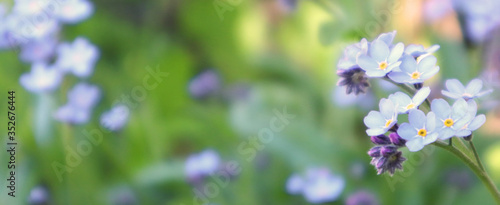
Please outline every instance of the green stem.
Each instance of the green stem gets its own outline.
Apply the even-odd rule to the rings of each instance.
[[[476,164],[466,155],[462,152],[454,147],[440,141],[436,141],[433,145],[437,146],[446,150],[450,152],[462,160],[476,175],[483,183],[491,194],[497,203],[498,204],[500,204],[500,193],[491,179],[485,171],[483,170]]]
[[[469,141],[469,143],[476,159],[477,163],[482,170],[483,171],[485,171],[485,169],[481,161],[474,145],[472,141]]]

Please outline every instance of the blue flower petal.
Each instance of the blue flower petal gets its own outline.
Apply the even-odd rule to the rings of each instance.
[[[391,63],[398,61],[398,60],[402,55],[404,51],[404,45],[403,43],[399,43],[395,45],[390,52],[389,57],[387,59],[388,62]]]
[[[465,90],[465,88],[462,84],[461,82],[456,79],[450,79],[446,81],[446,87],[448,90],[450,92],[458,94],[462,94]]]
[[[433,133],[429,134],[425,137],[423,139],[423,144],[426,145],[427,145],[434,142],[438,139],[438,133]]]
[[[469,82],[465,90],[465,94],[466,93],[473,95],[473,96],[478,93],[482,89],[483,85],[483,84],[482,80],[478,79],[473,79],[473,80]]]
[[[406,73],[402,72],[393,72],[389,73],[388,77],[392,80],[398,83],[406,83],[412,80],[410,76]]]
[[[420,79],[425,80],[426,80],[432,77],[439,72],[440,68],[439,66],[435,66],[432,70],[425,72],[421,74]]]
[[[417,130],[412,126],[408,123],[402,123],[398,129],[397,132],[400,137],[406,140],[410,140],[416,137],[417,135]]]
[[[386,133],[387,131],[386,129],[378,128],[375,128],[371,129],[367,129],[366,131],[367,135],[372,136],[380,135]]]
[[[388,56],[390,52],[388,47],[387,44],[382,41],[378,40],[376,40],[371,43],[369,51],[370,56],[376,61],[379,62],[386,61]]]
[[[455,136],[460,137],[466,137],[471,135],[472,133],[471,131],[467,130],[462,130],[458,131],[456,134],[455,132]]]
[[[408,147],[409,151],[414,152],[421,150],[424,146],[424,139],[421,137],[417,137],[413,139],[406,142],[406,146]]]
[[[455,120],[461,118],[467,114],[468,106],[467,102],[462,98],[460,98],[453,104],[452,109],[451,118]]]
[[[453,93],[448,91],[442,90],[441,93],[445,96],[449,97],[450,98],[457,99],[462,98],[462,95],[461,94]]]
[[[379,40],[384,41],[382,42],[386,43],[386,45],[390,46],[392,43],[396,34],[396,31],[392,31],[392,32],[383,33],[379,35],[376,39]]]
[[[449,117],[452,111],[450,105],[443,99],[434,99],[431,104],[431,109],[436,115],[439,119],[445,119]]]
[[[361,55],[357,58],[357,62],[360,67],[364,70],[366,71],[373,70],[379,70],[378,68],[378,64],[375,60],[370,57],[366,55]]]
[[[485,123],[486,119],[485,115],[481,114],[481,115],[476,116],[470,123],[468,126],[468,130],[472,131],[476,130],[480,127]]]
[[[382,77],[386,75],[386,72],[382,70],[378,69],[374,70],[365,70],[366,72],[365,74],[369,77]]]
[[[412,99],[413,103],[418,106],[419,105],[428,97],[431,91],[429,87],[423,87],[416,93]]]
[[[425,128],[428,131],[426,132],[430,132],[434,131],[434,130],[436,126],[436,117],[434,113],[433,112],[429,112],[427,115],[426,119]]]
[[[385,119],[393,119],[393,118],[395,114],[396,108],[394,104],[391,100],[387,99],[383,98],[385,99],[381,99],[379,104],[380,112]]]
[[[429,71],[435,67],[437,60],[435,56],[429,55],[431,56],[427,56],[420,61],[417,66],[417,70],[424,73]]]
[[[410,74],[417,70],[417,63],[413,57],[408,55],[406,55],[402,58],[402,62],[400,66],[401,71],[405,72]]]
[[[409,104],[413,103],[412,102],[411,98],[407,95],[401,92],[397,92],[395,93],[390,95],[389,98],[395,105],[397,108],[399,113],[404,113],[408,110],[406,108]]]
[[[426,122],[426,118],[425,114],[422,111],[418,110],[411,110],[409,113],[408,119],[410,124],[414,127],[418,129],[424,128],[425,122]]]
[[[439,135],[439,139],[444,140],[451,138],[454,134],[455,136],[456,131],[451,128],[447,127],[440,129],[438,133]]]
[[[493,89],[490,89],[482,92],[478,92],[480,93],[476,94],[476,97],[480,97],[491,93],[493,92]]]
[[[383,127],[385,124],[385,120],[381,113],[377,111],[370,111],[366,117],[364,118],[364,122],[366,126],[370,128],[374,128]]]

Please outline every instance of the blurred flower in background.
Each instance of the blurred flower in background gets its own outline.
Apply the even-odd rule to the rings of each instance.
[[[302,194],[307,201],[311,203],[322,203],[334,201],[340,196],[345,186],[345,181],[342,177],[337,175],[333,175],[327,168],[308,168],[304,176],[294,174],[288,178],[286,185],[286,189],[289,194]]]

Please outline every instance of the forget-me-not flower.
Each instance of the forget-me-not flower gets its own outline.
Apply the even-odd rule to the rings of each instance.
[[[66,23],[73,24],[78,23],[86,19],[90,16],[92,15],[94,9],[92,3],[86,0],[68,0],[62,3],[61,2],[60,7],[57,11],[56,16],[58,20],[64,23]]]
[[[358,56],[363,54],[367,54],[369,44],[367,40],[364,38],[359,42],[354,44],[347,47],[346,48],[343,55],[339,60],[338,64],[337,65],[337,69],[342,70],[346,70],[354,68],[360,68],[357,64],[357,58]]]
[[[399,67],[401,71],[397,71],[391,72],[388,76],[389,78],[398,83],[408,83],[413,84],[422,83],[436,74],[439,70],[439,66],[436,66],[437,59],[433,56],[427,56],[423,58],[418,62],[415,58],[409,55],[405,55],[402,59],[402,63]]]
[[[68,94],[68,100],[67,104],[59,108],[56,112],[54,117],[58,120],[64,122],[74,124],[82,124],[87,122],[90,118],[91,112],[94,106],[96,105],[100,98],[100,91],[97,86],[84,83],[79,83],[70,90]]]
[[[300,176],[295,174],[290,177],[287,182],[287,189],[288,193],[293,194],[302,194],[309,203],[322,203],[334,201],[339,197],[345,187],[345,183],[344,179],[340,176],[332,174],[327,168],[308,168],[306,172],[305,176]]]
[[[63,77],[63,74],[58,70],[54,68],[49,66],[45,63],[34,63],[31,68],[31,72],[26,74],[21,75],[20,80],[20,84],[27,90],[34,93],[39,93],[43,92],[52,91],[59,87]]]
[[[436,99],[432,101],[431,106],[431,110],[435,113],[436,119],[436,130],[439,134],[439,139],[445,140],[448,139],[454,135],[460,127],[456,126],[460,124],[460,121],[467,120],[463,118],[467,112],[468,108],[468,104],[464,99],[460,98],[451,107],[444,99]]]
[[[421,150],[424,146],[434,142],[438,139],[438,134],[435,130],[436,124],[436,118],[434,113],[430,112],[426,115],[420,110],[410,110],[408,117],[409,123],[402,123],[399,128],[397,132],[403,139],[407,140],[406,145],[411,152],[415,152]]]
[[[358,65],[365,71],[367,76],[372,77],[382,77],[396,68],[401,64],[400,58],[403,53],[404,49],[404,45],[401,43],[396,44],[391,48],[383,41],[379,39],[375,39],[370,45],[368,51],[368,55],[364,54],[360,55],[357,59]]]
[[[484,91],[481,91],[483,84],[482,80],[478,79],[474,79],[468,83],[466,87],[459,81],[456,79],[450,79],[448,80],[447,80],[445,85],[448,90],[442,90],[442,94],[448,97],[455,99],[463,98],[467,100],[470,99],[477,98],[490,93],[494,91],[492,89]]]
[[[409,110],[416,109],[421,103],[425,101],[425,99],[429,96],[430,92],[430,88],[428,87],[423,87],[411,98],[406,94],[401,92],[397,92],[393,94],[392,94],[388,97],[396,106],[399,114],[408,113]]]
[[[366,132],[369,136],[373,136],[380,135],[385,133],[394,126],[397,122],[397,116],[398,114],[397,109],[392,101],[388,99],[381,99],[379,103],[379,107],[380,111],[370,111],[364,119],[365,124],[368,128]]]
[[[43,39],[31,41],[25,44],[21,47],[20,59],[25,62],[29,63],[36,62],[48,61],[52,56],[53,55],[55,50],[56,44],[57,43],[55,38],[48,37]]]
[[[211,149],[208,149],[196,154],[193,154],[188,157],[185,163],[185,171],[188,181],[193,182],[199,181],[204,177],[208,176],[212,174],[219,169],[220,163],[220,158],[217,152]]]
[[[129,113],[129,108],[125,105],[118,105],[114,107],[109,111],[102,114],[100,120],[101,125],[109,130],[113,131],[117,131],[122,129],[127,122],[128,121]]]
[[[427,56],[425,55],[431,54],[439,50],[440,46],[438,45],[433,45],[430,47],[426,49],[425,49],[423,45],[412,44],[407,46],[406,47],[404,53],[413,57],[416,59],[422,56]]]
[[[94,69],[94,66],[99,56],[99,51],[97,47],[92,44],[86,39],[82,37],[77,37],[72,44],[67,43],[63,43],[57,47],[58,58],[56,62],[56,66],[65,72],[70,72],[79,77],[89,77],[92,73]]]
[[[473,100],[471,99],[467,101],[468,106],[467,111],[467,112],[464,117],[461,121],[457,122],[456,126],[458,129],[456,133],[455,132],[455,136],[460,137],[466,137],[471,135],[473,131],[477,130],[479,128],[485,123],[486,119],[485,115],[481,114],[476,116],[477,112],[477,103]]]
[[[192,97],[197,98],[204,98],[209,96],[218,92],[221,86],[220,83],[219,75],[213,70],[206,70],[196,76],[189,82],[188,89]]]

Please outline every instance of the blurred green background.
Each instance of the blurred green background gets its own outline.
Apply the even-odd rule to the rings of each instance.
[[[428,84],[439,90],[444,79],[453,78],[466,82],[482,72],[485,48],[481,46],[467,47],[463,42],[456,20],[427,25],[422,19],[422,1],[299,0],[296,9],[287,9],[276,0],[240,1],[184,0],[150,1],[125,0],[121,1],[93,1],[96,10],[91,18],[78,25],[63,27],[61,40],[71,41],[78,36],[85,36],[100,49],[101,54],[93,76],[87,81],[100,86],[103,94],[90,123],[77,127],[54,121],[46,122],[50,129],[51,142],[41,147],[35,143],[37,106],[43,97],[26,92],[19,84],[19,75],[29,71],[29,65],[21,63],[15,50],[0,52],[0,86],[4,95],[0,110],[7,112],[7,90],[16,90],[18,150],[17,197],[12,199],[2,190],[0,204],[26,204],[30,190],[41,183],[48,188],[51,204],[127,204],[118,202],[120,197],[135,197],[137,204],[193,204],[194,193],[184,174],[184,160],[191,154],[210,148],[216,150],[224,161],[236,160],[242,167],[241,174],[232,180],[228,186],[220,188],[220,194],[209,200],[214,204],[308,204],[302,197],[287,194],[285,188],[286,179],[293,173],[302,171],[311,166],[325,166],[346,179],[346,187],[339,199],[328,204],[342,204],[349,195],[359,190],[367,190],[376,195],[381,204],[494,204],[493,200],[481,183],[460,160],[443,150],[431,148],[417,153],[403,152],[409,160],[404,163],[405,170],[391,178],[386,175],[377,176],[366,153],[372,145],[366,134],[362,119],[370,110],[356,106],[339,106],[334,96],[336,63],[346,46],[365,38],[372,41],[379,33],[397,30],[396,42],[442,45],[436,55],[442,72]],[[103,141],[92,149],[91,153],[59,181],[52,166],[54,162],[64,163],[68,150],[75,150],[80,141],[85,140],[84,131],[103,130],[99,124],[99,114],[110,108],[113,102],[140,84],[148,73],[145,67],[157,68],[170,74],[131,111],[129,122],[120,133],[104,133]],[[486,167],[496,183],[500,186],[500,117],[492,111],[487,114],[488,122],[475,136],[475,141]],[[296,117],[269,143],[265,143],[254,159],[247,160],[248,156],[238,151],[240,145],[258,134],[259,130],[266,128],[276,109],[285,109]],[[202,100],[191,98],[187,86],[194,76],[209,68],[216,70],[221,80],[222,89],[218,94]],[[60,89],[50,95],[56,100],[53,109],[65,103],[67,91],[78,81],[74,76],[66,77]],[[377,110],[377,100],[393,92],[374,80],[371,87],[376,100],[367,106]],[[7,176],[7,153],[2,151],[0,162],[0,176]],[[2,132],[6,132],[7,117],[0,117]],[[1,183],[4,191],[7,183],[4,178]],[[467,177],[471,183],[460,183]]]

